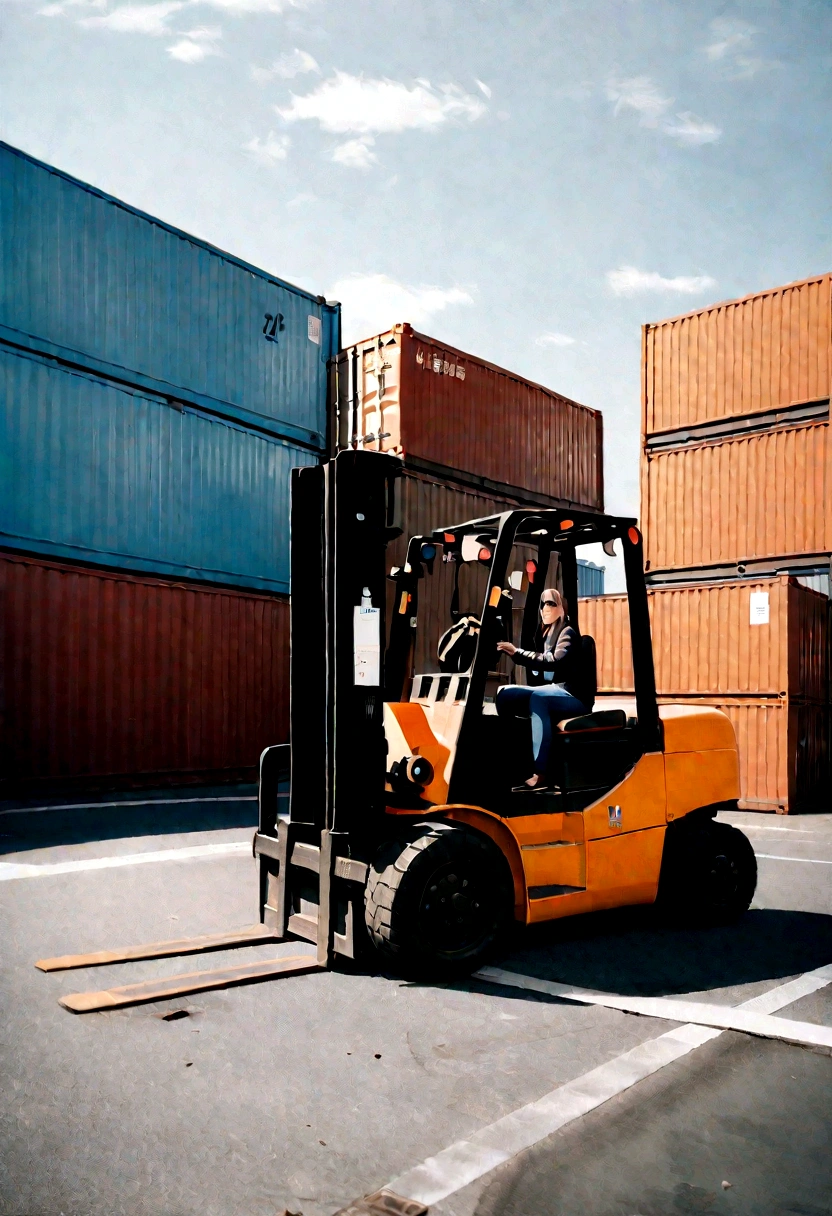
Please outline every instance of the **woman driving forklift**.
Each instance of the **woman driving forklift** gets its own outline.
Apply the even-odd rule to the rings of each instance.
[[[582,715],[592,711],[579,699],[581,654],[580,638],[576,629],[569,623],[567,601],[557,589],[547,587],[540,596],[540,622],[534,640],[536,650],[521,649],[508,642],[498,642],[498,649],[527,670],[528,685],[506,685],[497,694],[497,711],[500,716],[531,717],[534,758],[534,772],[524,783],[514,788],[513,792],[543,791],[549,788],[546,778],[554,724],[566,718]]]

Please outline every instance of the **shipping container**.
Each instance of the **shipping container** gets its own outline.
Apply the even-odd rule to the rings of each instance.
[[[731,718],[736,730],[740,756],[742,808],[786,812],[828,802],[829,757],[830,613],[828,598],[786,577],[650,590],[649,599],[657,687],[661,701],[717,706]],[[597,650],[599,698],[632,694],[633,680],[626,596],[612,595],[579,602],[580,631],[594,637]]]
[[[51,786],[255,779],[260,752],[267,745],[286,740],[288,729],[288,601],[283,598],[171,582],[0,554],[0,614],[3,630],[3,790],[7,797]]]
[[[750,563],[774,565],[778,568],[822,572],[832,552],[832,449],[828,417],[805,424],[667,449],[647,449],[642,456],[641,511],[647,568],[652,580],[658,571],[701,571],[695,578],[719,575],[741,574]]]
[[[578,592],[579,597],[604,596],[605,568],[589,561],[577,558]]]
[[[602,414],[486,361],[415,332],[410,325],[402,324],[340,353],[333,382],[332,433],[337,450],[355,446],[402,455],[408,467],[478,489],[485,494],[526,494],[535,502],[603,510]]]
[[[46,354],[67,366],[78,367],[237,419],[320,449],[325,448],[327,360],[340,348],[339,308],[120,201],[5,144],[0,144],[0,341]]]
[[[41,357],[0,347],[2,395],[0,433],[0,547],[80,562],[285,593],[289,590],[289,487],[291,467],[317,462],[313,452],[232,422],[78,371],[71,373]]]
[[[828,403],[832,378],[832,276],[825,274],[713,306],[643,327],[643,435],[648,436],[690,428],[701,428],[718,421],[732,420],[738,427],[758,416],[813,403]]]
[[[826,703],[829,695],[830,606],[828,598],[788,577],[763,580],[745,580],[649,590],[648,594],[657,689],[664,696],[773,696]],[[608,694],[633,690],[626,595],[612,595],[579,601],[580,630],[596,638],[599,690]]]

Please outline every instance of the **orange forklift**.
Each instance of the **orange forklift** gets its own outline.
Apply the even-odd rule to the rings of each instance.
[[[59,1003],[76,1013],[106,1009],[331,966],[339,960],[378,957],[398,972],[443,977],[475,970],[511,927],[658,900],[670,913],[707,922],[736,917],[748,908],[756,885],[755,855],[745,835],[714,817],[737,804],[739,785],[736,739],[729,719],[715,708],[657,704],[641,537],[634,520],[574,510],[523,508],[463,523],[446,523],[429,534],[410,538],[402,567],[387,570],[386,546],[401,534],[396,508],[400,460],[387,454],[346,450],[324,465],[292,470],[290,743],[266,748],[260,761],[259,822],[252,849],[259,860],[260,923],[232,932],[40,960],[37,967],[49,971],[204,952],[291,938],[315,942],[315,952],[63,996]],[[581,703],[592,711],[556,724],[546,792],[517,791],[532,766],[531,721],[498,713],[499,688],[510,681],[497,642],[515,638],[525,650],[533,645],[542,589],[557,586],[572,608],[570,623],[579,631],[576,551],[599,541],[610,554],[620,545],[626,574],[635,696],[630,702],[596,705],[596,640],[580,636]],[[450,631],[428,612],[429,646],[418,645],[420,593],[429,577],[449,596]],[[437,655],[414,670],[414,655]]]
[[[748,909],[756,884],[755,854],[743,833],[714,819],[719,810],[736,808],[739,791],[737,744],[729,718],[712,707],[657,705],[641,536],[634,520],[573,510],[523,508],[464,523],[449,523],[409,540],[403,567],[386,569],[385,547],[402,532],[396,518],[397,458],[373,452],[345,451],[322,467],[294,469],[292,486],[291,743],[268,748],[261,758],[258,831],[253,846],[260,863],[260,919],[277,937],[294,936],[315,942],[322,967],[373,946],[396,971],[447,975],[476,968],[513,923],[526,925],[603,909],[659,902],[675,914],[704,921],[733,918]],[[596,705],[596,642],[580,637],[583,701],[593,711],[556,725],[546,792],[515,791],[530,770],[531,722],[497,713],[497,693],[510,680],[496,646],[501,639],[532,646],[542,589],[557,585],[572,608],[570,622],[578,631],[577,550],[598,543],[624,554],[635,692],[633,702]],[[436,639],[439,657],[429,670],[413,670],[423,579],[442,578],[451,589],[452,634]],[[465,613],[460,604],[461,582],[476,599]]]

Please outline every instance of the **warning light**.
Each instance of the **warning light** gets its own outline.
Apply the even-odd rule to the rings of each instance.
[[[533,584],[537,569],[537,563],[530,559],[525,562],[525,570],[529,583]]]
[[[448,545],[453,545],[456,539],[454,534],[446,533],[443,534],[444,543]]]
[[[490,562],[492,557],[492,551],[484,546],[480,548],[478,555],[478,560],[485,563]]]
[[[630,527],[628,530],[628,538],[633,545],[636,545],[640,543],[641,537],[638,529],[634,527]]]
[[[559,526],[561,531],[565,531],[571,529],[574,525],[574,521],[570,519],[566,519],[561,521]]]

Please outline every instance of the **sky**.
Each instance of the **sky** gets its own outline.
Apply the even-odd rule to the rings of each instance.
[[[0,138],[282,278],[342,302],[345,342],[368,336],[401,321],[604,411],[606,504],[611,512],[638,514],[641,325],[831,269],[829,149],[832,124],[832,1],[762,0],[727,4],[701,0],[350,0],[0,0]]]

